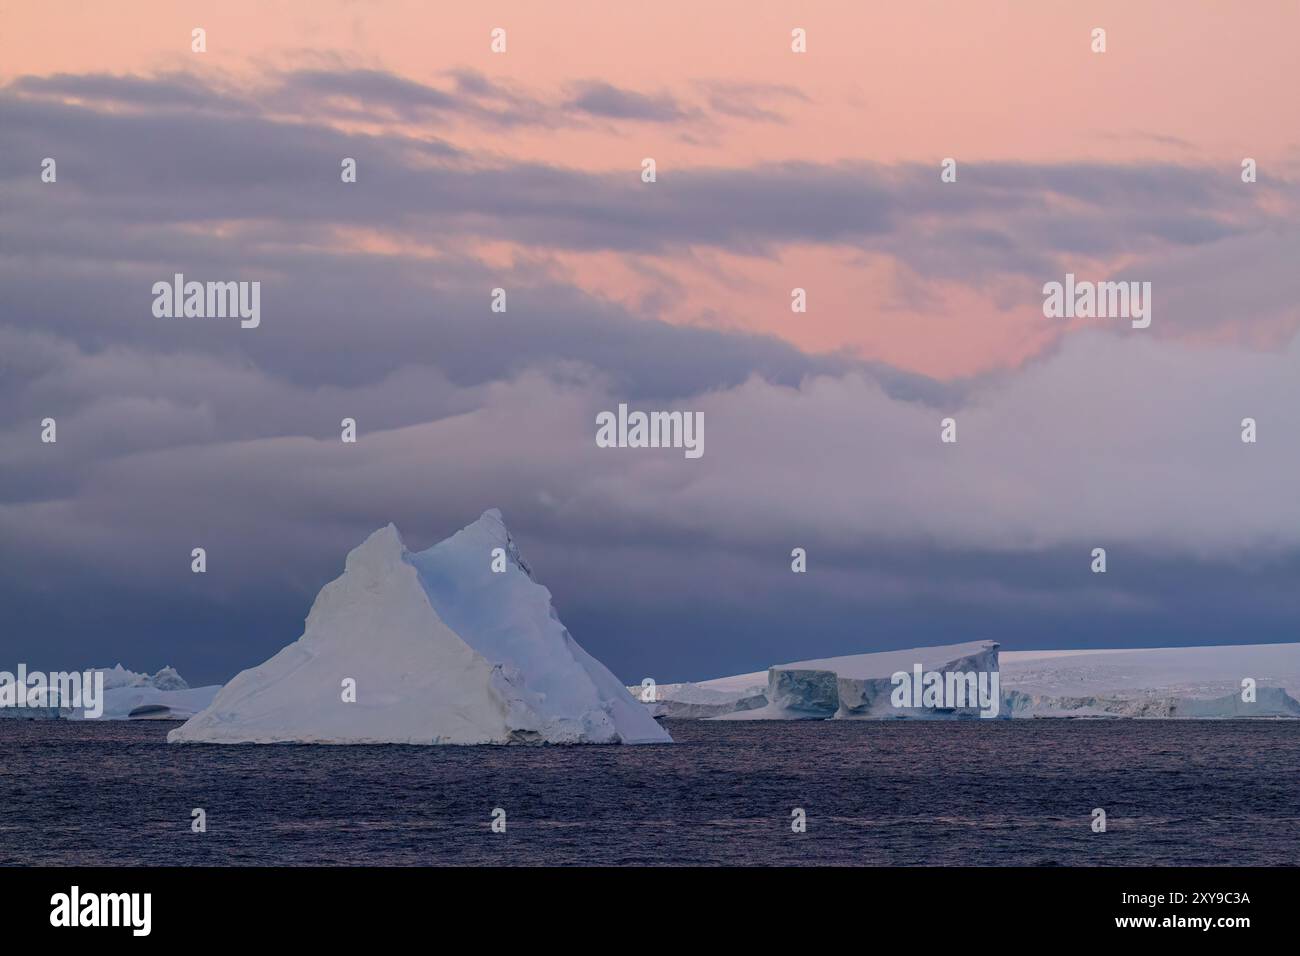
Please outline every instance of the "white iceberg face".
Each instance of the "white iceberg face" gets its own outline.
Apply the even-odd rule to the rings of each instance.
[[[167,735],[170,742],[280,742],[466,744],[513,743],[669,743],[671,738],[610,672],[576,643],[555,615],[549,591],[533,581],[495,509],[454,536],[417,555],[406,550],[392,524],[376,532],[348,555],[343,575],[321,590],[308,616],[304,636],[261,665],[236,675],[204,711]],[[493,548],[502,548],[507,557],[503,573],[491,569]],[[345,700],[347,682],[355,682],[355,701]]]
[[[211,704],[221,689],[220,684],[202,687],[167,690],[162,690],[152,686],[123,686],[105,690],[103,712],[99,719],[108,720],[163,719],[182,720],[190,718]],[[83,719],[83,712],[75,712],[72,716],[76,719]]]

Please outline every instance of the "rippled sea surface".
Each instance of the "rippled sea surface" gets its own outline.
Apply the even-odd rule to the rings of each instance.
[[[1300,722],[1098,722],[1090,721],[721,723],[668,721],[677,744],[649,747],[169,746],[164,740],[172,722],[0,722],[0,864],[276,864],[633,864],[1224,865],[1300,863]],[[192,809],[206,810],[207,833],[191,833]],[[806,811],[807,833],[791,832],[792,809]],[[493,808],[506,811],[506,833],[490,831]],[[1092,832],[1092,810],[1106,811],[1107,832]]]

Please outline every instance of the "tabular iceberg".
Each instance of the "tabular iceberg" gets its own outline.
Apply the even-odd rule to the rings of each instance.
[[[408,552],[393,524],[373,533],[348,555],[343,575],[322,588],[309,613],[303,635],[267,661],[234,677],[205,710],[168,734],[169,742],[258,743],[285,742],[448,744],[671,742],[671,738],[610,672],[577,644],[555,614],[549,590],[535,582],[495,508],[455,535],[420,553]],[[501,571],[492,570],[494,549],[501,549],[497,563]],[[355,700],[344,690],[353,681]]]
[[[946,719],[980,717],[979,706],[947,707],[894,707],[890,698],[895,686],[894,673],[911,673],[918,665],[925,673],[998,673],[998,643],[985,641],[917,649],[855,655],[777,665],[768,670],[767,706],[734,710],[716,717],[722,720],[858,719]]]

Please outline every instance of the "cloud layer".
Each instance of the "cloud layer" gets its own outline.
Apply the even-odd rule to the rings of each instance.
[[[412,546],[425,546],[499,505],[579,638],[624,677],[692,678],[789,659],[972,637],[1001,637],[1019,646],[1281,639],[1300,602],[1283,583],[1300,562],[1300,376],[1297,187],[1283,177],[1245,186],[1233,171],[1203,165],[987,162],[962,166],[957,184],[941,184],[934,163],[798,162],[662,169],[653,187],[639,182],[637,155],[620,171],[522,161],[476,147],[473,128],[659,128],[687,137],[741,123],[775,124],[805,94],[778,84],[697,84],[690,95],[579,78],[554,90],[531,90],[458,69],[437,87],[374,68],[271,72],[252,85],[179,75],[32,75],[0,88],[0,229],[15,239],[0,250],[0,602],[12,610],[8,645],[23,659],[152,667],[168,661],[218,680],[291,640],[313,594],[366,532],[394,520]],[[1156,315],[1148,334],[1114,321],[1066,324],[1042,319],[1040,286],[1068,270],[1152,280]],[[706,455],[596,448],[594,415],[619,403],[704,412]],[[150,287],[174,275],[262,282],[263,326],[152,317]],[[978,355],[952,375],[923,362],[928,350]],[[789,312],[789,287],[804,284],[814,305],[808,317]],[[817,307],[856,282],[868,282],[853,307]],[[201,544],[211,555],[208,576],[189,574],[189,550]],[[789,573],[790,548],[809,550],[809,574]],[[1088,572],[1091,548],[1108,548],[1108,575]],[[358,445],[338,441],[341,418],[358,420]],[[58,157],[58,183],[39,182],[42,157]],[[957,419],[958,443],[939,443],[940,418]],[[358,159],[358,183],[339,183],[343,156]],[[58,419],[58,444],[39,442],[42,418]],[[1244,417],[1258,420],[1259,442],[1239,441]],[[888,346],[904,339],[916,360],[899,364]],[[489,310],[494,287],[508,290],[508,312]]]

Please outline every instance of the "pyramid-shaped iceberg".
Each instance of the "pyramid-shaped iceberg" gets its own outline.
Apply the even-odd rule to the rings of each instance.
[[[167,735],[170,742],[255,743],[287,742],[447,744],[671,742],[670,737],[605,666],[583,650],[556,616],[549,591],[534,580],[495,508],[455,535],[420,553],[407,552],[394,525],[379,529],[348,555],[343,575],[322,588],[309,613],[303,636],[260,665],[239,674],[217,694],[210,706]]]

